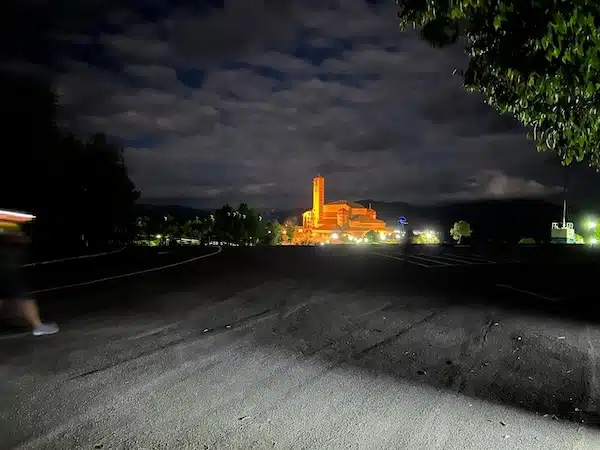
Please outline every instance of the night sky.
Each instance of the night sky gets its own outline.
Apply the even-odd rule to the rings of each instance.
[[[466,66],[460,46],[444,51],[432,49],[414,34],[398,31],[393,2],[354,0],[112,1],[20,0],[28,25],[12,32],[21,49],[4,68],[32,71],[52,78],[59,91],[64,121],[79,132],[102,131],[126,143],[126,159],[133,180],[142,191],[142,201],[210,207],[242,201],[261,207],[310,207],[312,177],[318,173],[326,177],[326,200],[367,198],[423,203],[457,200],[538,196],[559,192],[564,173],[550,154],[538,154],[522,128],[511,119],[499,116],[477,95],[463,91],[460,78],[452,75],[453,68]],[[589,190],[594,177],[580,175],[578,193]],[[41,46],[24,39],[34,29],[46,40]]]

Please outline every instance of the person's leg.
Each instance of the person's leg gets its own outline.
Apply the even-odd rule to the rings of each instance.
[[[0,246],[0,298],[7,299],[14,306],[14,310],[18,316],[22,319],[32,328],[33,334],[37,336],[56,333],[59,329],[57,325],[52,323],[46,324],[42,323],[36,301],[27,294],[28,291],[27,284],[18,264],[18,256],[13,249]]]
[[[9,298],[13,301],[16,314],[28,324],[32,329],[33,334],[37,336],[56,333],[60,330],[57,325],[53,323],[46,324],[41,321],[39,311],[36,300],[29,295],[27,283],[21,271],[13,267],[6,273],[10,276],[5,280],[4,289]]]
[[[28,324],[34,328],[41,326],[42,324],[39,314],[39,311],[35,300],[31,299],[20,299],[18,302],[21,315],[26,320]]]
[[[59,327],[54,323],[42,323],[36,301],[30,298],[19,298],[16,302],[18,313],[27,323],[32,329],[33,334],[37,336],[53,334],[59,331]]]

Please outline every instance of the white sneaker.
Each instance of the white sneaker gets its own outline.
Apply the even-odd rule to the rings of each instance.
[[[34,328],[33,331],[33,335],[36,336],[49,335],[57,333],[59,329],[58,325],[54,323],[50,323],[46,324],[42,324],[39,326]]]

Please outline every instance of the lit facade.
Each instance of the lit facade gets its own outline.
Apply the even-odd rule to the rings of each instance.
[[[573,222],[563,222],[561,225],[557,222],[553,222],[551,228],[551,243],[568,244],[576,244],[576,235]]]
[[[380,234],[381,239],[393,239],[395,235],[395,230],[388,227],[385,222],[377,218],[376,211],[370,207],[366,207],[358,203],[345,200],[340,200],[328,203],[324,203],[325,195],[325,178],[318,176],[313,179],[313,208],[302,213],[302,225],[296,228],[294,236],[294,243],[341,243],[360,240],[370,231],[374,231]]]

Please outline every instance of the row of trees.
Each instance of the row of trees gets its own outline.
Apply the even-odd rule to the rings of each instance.
[[[280,244],[286,233],[283,226],[273,220],[265,220],[261,214],[243,202],[236,208],[226,205],[203,217],[199,217],[189,220],[179,220],[170,215],[160,216],[145,216],[137,218],[135,238],[139,243],[146,243],[164,245],[187,239],[202,243],[217,242],[227,245],[253,246],[258,245],[273,245]]]
[[[0,109],[3,113],[0,128],[5,145],[2,154],[2,166],[5,170],[0,178],[0,207],[32,212],[37,218],[32,230],[35,245],[42,248],[59,248],[63,251],[68,248],[91,246],[104,246],[113,242],[127,240],[131,234],[134,215],[133,208],[139,194],[129,177],[124,161],[122,147],[112,142],[103,133],[81,138],[59,128],[57,99],[49,85],[39,80],[0,72]]]

